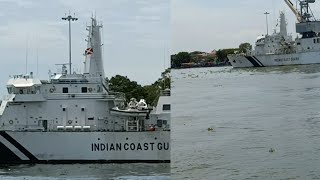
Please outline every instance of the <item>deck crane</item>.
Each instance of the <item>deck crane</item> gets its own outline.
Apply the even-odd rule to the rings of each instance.
[[[298,21],[298,23],[307,22],[311,20],[308,20],[312,17],[310,13],[309,12],[309,3],[315,3],[315,0],[299,0],[300,6],[300,11],[295,8],[293,2],[292,4],[291,0],[284,0],[285,2],[289,7],[295,15]]]
[[[298,21],[299,22],[303,22],[303,18],[300,12],[295,8],[293,2],[292,4],[291,0],[284,0],[287,5],[288,5],[291,10],[295,15]]]
[[[302,35],[302,38],[309,38],[318,37],[320,34],[320,21],[316,20],[310,8],[309,4],[314,3],[315,3],[315,0],[298,0],[300,8],[301,9],[296,9],[291,1],[292,0],[284,0],[285,2],[293,12],[296,16],[298,21],[296,24],[296,32]]]

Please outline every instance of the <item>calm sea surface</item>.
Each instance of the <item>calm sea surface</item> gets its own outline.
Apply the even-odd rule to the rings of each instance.
[[[171,166],[172,179],[211,179],[215,180],[228,179],[291,179],[320,179],[320,65],[310,65],[308,66],[298,66],[234,69],[230,67],[207,68],[176,70],[172,72],[173,79],[172,88],[172,145],[171,152],[172,162]],[[271,148],[275,151],[269,152]]]
[[[0,166],[0,179],[3,180],[103,180],[107,179],[118,180],[147,180],[151,179],[160,180],[166,180],[170,179],[170,163],[164,164],[91,164],[55,165],[29,165],[7,166]]]

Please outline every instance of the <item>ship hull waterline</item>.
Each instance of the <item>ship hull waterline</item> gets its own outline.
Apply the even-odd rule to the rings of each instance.
[[[233,67],[260,67],[277,66],[296,65],[315,64],[319,64],[320,62],[320,52],[309,52],[305,53],[301,53],[285,54],[280,55],[276,54],[263,55],[249,56],[236,55],[228,56],[229,61]]]
[[[0,164],[27,164],[31,163],[48,164],[91,163],[170,163],[170,131],[130,132],[30,132],[8,131],[0,131]]]

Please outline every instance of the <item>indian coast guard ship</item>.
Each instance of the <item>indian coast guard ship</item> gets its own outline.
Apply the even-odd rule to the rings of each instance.
[[[320,21],[316,21],[309,6],[310,3],[315,3],[315,0],[303,0],[299,1],[300,7],[300,11],[296,9],[290,0],[285,0],[286,3],[296,16],[298,21],[296,24],[296,32],[300,34],[301,37],[297,38],[293,41],[291,36],[287,34],[287,26],[285,16],[283,12],[280,13],[280,32],[276,32],[271,35],[259,36],[256,41],[254,50],[245,54],[234,54],[228,55],[229,61],[233,67],[253,67],[276,66],[300,64],[313,64],[320,63]]]
[[[163,163],[170,163],[170,90],[164,90],[159,98],[157,106],[151,109],[143,99],[139,102],[132,98],[128,106],[122,94],[109,91],[108,85],[105,81],[102,57],[100,31],[102,27],[93,17],[91,24],[87,29],[89,31],[85,62],[85,72],[81,74],[67,74],[66,65],[62,66],[62,72],[52,74],[48,80],[40,80],[35,78],[32,73],[28,75],[16,75],[8,81],[7,86],[8,93],[2,101],[0,109],[0,163],[95,163],[134,163],[138,162]]]

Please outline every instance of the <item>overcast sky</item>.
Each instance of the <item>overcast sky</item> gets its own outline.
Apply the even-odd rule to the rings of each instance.
[[[270,13],[268,17],[269,21],[269,32],[273,30],[279,15],[280,10],[285,11],[288,22],[288,33],[295,33],[295,24],[296,18],[287,6],[283,0],[225,0],[221,1],[215,0],[174,0],[172,3],[172,28],[173,34],[172,45],[172,49],[171,53],[176,53],[182,51],[189,51],[187,52],[198,50],[208,52],[215,49],[229,48],[238,47],[240,43],[245,42],[254,43],[258,35],[266,34],[266,21],[264,13],[266,11]],[[312,5],[312,9],[317,19],[320,19],[320,2],[315,1],[317,3]],[[291,0],[295,4],[296,0]]]
[[[164,70],[164,64],[169,65],[170,5],[170,0],[67,0],[0,0],[1,11],[0,16],[0,51],[2,56],[1,61],[0,81],[1,93],[5,88],[9,75],[25,73],[26,46],[27,38],[29,47],[28,66],[28,71],[32,71],[37,75],[36,50],[38,47],[39,65],[39,77],[42,79],[48,79],[48,70],[56,70],[54,63],[68,63],[68,26],[67,21],[60,20],[69,10],[80,19],[76,22],[72,23],[72,50],[74,69],[80,71],[82,68],[84,58],[83,54],[86,47],[85,39],[87,35],[86,27],[86,23],[90,24],[90,18],[94,11],[98,20],[103,22],[104,48],[104,62],[105,72],[108,77],[118,74],[125,75],[143,85],[152,83],[159,78]]]

